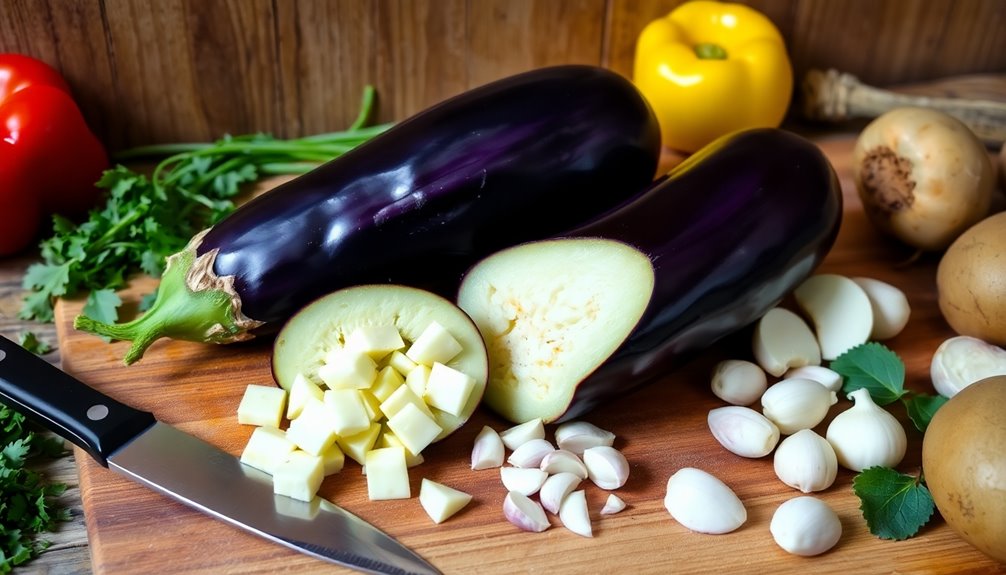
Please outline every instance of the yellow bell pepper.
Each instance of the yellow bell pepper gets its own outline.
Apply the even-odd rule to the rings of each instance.
[[[641,33],[637,43],[633,81],[650,103],[659,121],[664,145],[685,152],[693,152],[720,136],[739,130],[760,127],[778,127],[788,109],[793,87],[793,73],[782,36],[772,22],[760,12],[741,4],[698,0],[680,5],[666,17],[651,22]]]

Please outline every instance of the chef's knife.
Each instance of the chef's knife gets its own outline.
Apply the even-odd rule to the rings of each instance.
[[[201,440],[157,421],[151,413],[140,411],[116,401],[81,382],[0,335],[0,400],[85,450],[99,464],[210,515],[311,556],[365,572],[385,574],[438,575],[439,571],[399,542],[358,517],[318,497],[309,503],[273,494],[271,476],[241,463],[237,458]]]

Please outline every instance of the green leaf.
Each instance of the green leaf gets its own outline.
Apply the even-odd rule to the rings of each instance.
[[[860,507],[871,533],[882,539],[904,540],[915,535],[929,520],[936,508],[928,488],[917,478],[885,467],[872,467],[861,472],[853,480],[853,490],[862,503]]]
[[[111,288],[92,291],[89,295],[83,310],[84,314],[98,321],[106,323],[114,323],[118,317],[117,308],[122,302],[120,297]]]
[[[35,333],[30,331],[23,331],[19,337],[19,344],[27,350],[38,355],[43,355],[52,351],[52,347],[44,341],[39,339]]]
[[[854,347],[831,362],[830,367],[844,378],[843,391],[846,395],[860,388],[866,388],[877,405],[887,405],[897,400],[907,393],[904,389],[905,370],[904,363],[895,353],[882,344],[871,342]]]
[[[910,394],[902,399],[909,417],[918,430],[924,433],[937,410],[948,401],[948,398],[938,395],[934,396],[925,394]]]

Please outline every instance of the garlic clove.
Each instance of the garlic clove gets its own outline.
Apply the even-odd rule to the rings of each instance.
[[[515,449],[508,458],[507,462],[516,467],[525,468],[536,468],[540,467],[542,460],[550,453],[554,452],[555,448],[547,439],[534,438],[522,444]]]
[[[936,392],[946,397],[952,397],[970,384],[990,376],[1006,374],[1006,350],[976,338],[968,336],[955,336],[944,341],[937,349],[932,359],[930,369],[932,381]]]
[[[837,402],[837,395],[816,382],[808,379],[790,378],[775,383],[766,390],[761,399],[763,415],[777,425],[782,435],[790,435],[801,429],[813,428],[824,420],[831,406]]]
[[[565,527],[572,532],[585,537],[593,537],[592,532],[592,527],[587,506],[585,493],[582,489],[569,494],[562,502],[559,511],[559,516],[560,520]]]
[[[626,503],[614,493],[608,495],[608,497],[600,512],[601,515],[609,515],[618,513],[626,508]]]
[[[539,490],[539,498],[542,505],[546,510],[552,513],[558,513],[563,500],[581,483],[582,479],[571,473],[565,472],[561,472],[554,475],[549,476]]]
[[[822,385],[828,390],[836,393],[841,391],[844,381],[843,377],[838,373],[831,369],[823,366],[804,366],[787,371],[783,379],[801,378],[799,379],[809,379]]]
[[[505,454],[504,445],[498,433],[489,426],[484,426],[475,439],[471,459],[471,470],[480,470],[494,468],[502,466]]]
[[[780,430],[774,423],[760,413],[747,407],[737,406],[728,406],[711,410],[707,417],[708,426],[715,439],[725,448],[733,453],[744,457],[757,458],[766,456],[775,448],[780,438]]]
[[[669,478],[664,502],[665,506],[674,519],[691,531],[710,534],[721,534],[731,532],[740,527],[747,519],[747,513],[743,504],[733,491],[719,479],[705,471],[694,468],[682,468]]]
[[[621,452],[609,446],[596,446],[583,451],[583,461],[588,473],[589,480],[602,489],[610,490],[622,487],[625,483],[629,475],[629,468],[627,460]]]
[[[539,491],[547,478],[547,474],[539,469],[534,468],[501,467],[500,469],[502,482],[508,491],[517,492],[529,496]]]
[[[850,397],[854,402],[853,406],[835,416],[827,428],[825,437],[834,449],[838,463],[845,468],[858,472],[874,466],[896,467],[904,457],[907,447],[907,437],[903,426],[893,415],[875,403],[869,393],[864,387],[851,393]]]
[[[730,404],[744,406],[753,404],[758,400],[767,388],[767,378],[764,370],[758,365],[752,362],[744,360],[729,359],[721,361],[714,368],[711,380],[711,390],[716,396]]]
[[[546,454],[540,463],[540,468],[550,475],[565,472],[572,473],[581,479],[585,479],[589,476],[585,465],[577,455],[569,451],[563,449],[559,449]]]
[[[841,538],[842,532],[841,522],[834,510],[823,501],[811,496],[800,496],[785,502],[776,509],[770,523],[770,531],[776,543],[783,549],[789,553],[801,556],[813,556],[821,554],[833,548]]]
[[[873,308],[865,291],[848,277],[835,274],[818,274],[808,278],[793,291],[798,306],[812,319],[823,360],[833,360],[843,353],[856,346],[868,342],[873,328]]]
[[[778,377],[791,368],[807,365],[819,365],[821,361],[821,352],[818,341],[813,332],[800,316],[784,308],[777,308],[770,309],[758,322],[755,327],[752,344],[754,356],[758,364],[769,374]]]
[[[569,451],[577,455],[581,455],[583,451],[591,447],[602,446],[613,446],[615,434],[584,421],[573,421],[561,424],[557,427],[554,433],[556,443],[559,448]]]
[[[870,336],[870,340],[884,340],[892,338],[899,334],[907,324],[910,317],[911,309],[905,293],[893,285],[873,278],[853,277],[852,279],[866,294],[871,304],[873,313],[873,325]]]
[[[777,476],[783,483],[805,493],[821,491],[830,487],[836,481],[838,467],[836,454],[828,441],[810,429],[803,429],[784,439],[777,447],[774,457],[774,469]]]
[[[539,503],[520,493],[511,491],[507,495],[504,500],[503,507],[504,516],[508,521],[524,531],[539,532],[547,530],[550,526],[548,519],[542,507]]]
[[[501,439],[505,446],[512,451],[524,443],[533,439],[545,439],[545,433],[543,421],[539,418],[536,418],[507,429],[500,433]]]

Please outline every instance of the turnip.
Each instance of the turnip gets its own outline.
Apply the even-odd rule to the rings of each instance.
[[[995,173],[989,156],[980,140],[960,121],[942,112],[930,109],[906,107],[892,110],[872,121],[860,134],[854,149],[852,168],[856,186],[868,217],[875,226],[909,245],[924,251],[941,251],[969,227],[988,215],[995,182]]]

